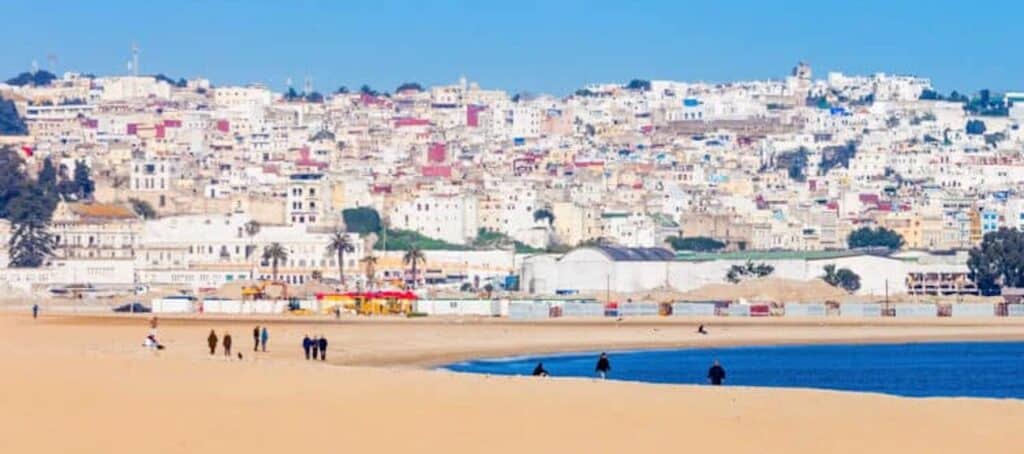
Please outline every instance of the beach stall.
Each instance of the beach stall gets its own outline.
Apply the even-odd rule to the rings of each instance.
[[[840,304],[840,316],[845,317],[881,317],[882,313],[882,305],[878,303],[845,302]]]
[[[677,302],[672,304],[672,316],[711,317],[716,315],[716,304],[713,302]]]
[[[542,301],[509,301],[508,318],[516,320],[547,319],[550,315],[550,304]]]
[[[446,315],[453,316],[484,316],[488,317],[501,315],[500,302],[495,300],[475,299],[436,299],[432,300],[422,299],[414,302],[414,312],[427,315],[442,316]]]
[[[951,316],[955,318],[988,317],[994,317],[996,313],[995,310],[995,304],[989,303],[959,303],[951,305]]]
[[[600,317],[604,316],[604,305],[596,302],[570,301],[565,301],[562,305],[562,316],[567,317]]]
[[[932,318],[938,316],[938,309],[937,305],[928,303],[903,303],[903,304],[894,304],[895,314],[896,318]]]
[[[628,302],[618,305],[619,315],[624,317],[629,316],[655,316],[659,315],[659,307],[658,303],[652,302]]]
[[[185,296],[171,296],[169,297],[153,299],[151,302],[151,308],[153,313],[191,313],[195,311],[194,303],[196,298]]]
[[[786,303],[784,307],[784,316],[789,317],[825,317],[827,313],[827,306],[823,303]]]

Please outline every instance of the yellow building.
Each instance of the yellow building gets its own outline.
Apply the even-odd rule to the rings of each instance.
[[[881,219],[881,226],[894,231],[903,237],[904,241],[904,247],[908,249],[920,249],[926,247],[924,243],[922,227],[922,220],[919,214],[911,212],[892,212]]]

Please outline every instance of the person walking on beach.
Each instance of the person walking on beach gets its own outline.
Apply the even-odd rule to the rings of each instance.
[[[319,339],[318,337],[314,337],[311,341],[311,355],[313,360],[317,359],[319,355]]]
[[[302,344],[305,353],[305,357],[308,361],[311,358],[312,341],[308,335],[308,334],[304,338]]]
[[[32,311],[33,319],[37,319],[38,318],[39,310],[39,306],[37,303],[32,305]]]
[[[611,369],[610,362],[608,358],[606,353],[601,353],[595,367],[595,371],[600,378],[603,379],[607,376]]]
[[[537,365],[533,371],[532,375],[535,376],[547,377],[549,374],[547,370],[544,367],[542,362],[538,362],[538,364]]]
[[[253,340],[254,344],[253,351],[256,352],[258,351],[260,343],[260,327],[257,325],[253,330]]]
[[[709,368],[708,375],[708,381],[711,385],[718,386],[722,385],[724,383],[726,375],[725,369],[721,366],[718,360],[714,360],[713,365]]]
[[[231,356],[232,337],[229,333],[225,332],[222,343],[224,350],[225,358],[226,356],[229,360]]]
[[[326,352],[328,344],[327,338],[321,335],[318,341],[318,346],[320,353],[320,360],[325,362],[326,358]]]
[[[261,347],[263,352],[266,352],[266,348],[269,337],[268,331],[266,326],[263,326],[261,332],[260,337],[260,341]]]
[[[207,339],[210,352],[210,355],[214,355],[216,348],[218,344],[218,338],[214,330],[211,330],[209,335]]]

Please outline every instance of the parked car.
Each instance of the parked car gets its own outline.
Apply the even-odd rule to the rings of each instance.
[[[114,312],[131,313],[150,313],[151,309],[137,301],[118,306],[113,309]]]

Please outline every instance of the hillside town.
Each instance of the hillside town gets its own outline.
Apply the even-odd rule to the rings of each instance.
[[[972,295],[984,292],[968,265],[969,250],[1002,228],[1024,229],[1024,157],[1021,153],[1024,93],[938,93],[927,78],[884,74],[819,76],[801,62],[779,79],[716,83],[649,80],[589,84],[564,97],[486,89],[464,77],[452,84],[428,87],[410,81],[388,92],[368,86],[317,90],[310,80],[281,94],[261,85],[223,86],[209,80],[154,76],[27,73],[0,84],[0,112],[8,112],[0,140],[8,152],[3,165],[24,172],[26,181],[48,179],[55,194],[53,208],[35,228],[51,238],[54,246],[35,259],[17,250],[19,226],[10,208],[0,226],[0,285],[9,295],[60,294],[84,288],[101,293],[142,293],[158,288],[199,293],[239,281],[273,280],[294,286],[316,283],[335,290],[376,289],[531,295],[589,294],[599,297],[662,290],[688,291],[732,281],[745,264],[766,264],[772,276],[800,281],[820,278],[829,264],[854,271],[860,282],[846,290],[860,294]]]

